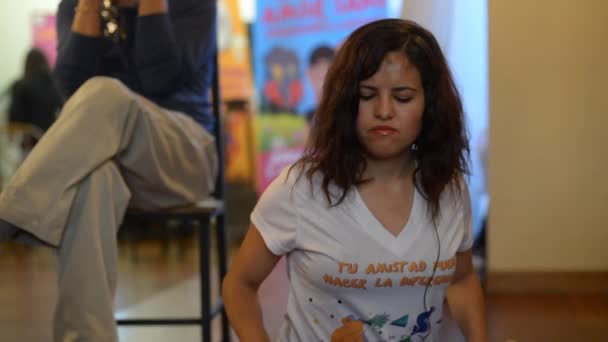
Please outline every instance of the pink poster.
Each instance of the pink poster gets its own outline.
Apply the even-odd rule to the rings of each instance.
[[[42,50],[47,57],[51,68],[55,64],[57,53],[56,47],[57,43],[56,24],[56,18],[54,14],[37,13],[32,15],[32,46]]]

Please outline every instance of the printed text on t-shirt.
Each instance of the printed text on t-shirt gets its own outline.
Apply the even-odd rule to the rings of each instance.
[[[426,271],[429,268],[424,260],[419,261],[404,261],[371,263],[364,267],[360,267],[358,263],[341,262],[337,263],[337,275],[325,274],[322,279],[327,285],[343,288],[354,288],[366,290],[369,287],[416,286],[437,285],[451,282],[452,274],[436,275],[434,277],[415,275]],[[436,271],[445,272],[456,268],[456,257],[445,260],[441,260],[433,264],[433,268],[436,267]],[[348,275],[364,275],[408,274],[396,279],[389,277],[376,277],[373,283],[368,282],[370,279],[359,277],[348,277]]]

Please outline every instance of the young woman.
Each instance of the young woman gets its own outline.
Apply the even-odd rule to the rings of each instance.
[[[225,302],[232,325],[242,341],[268,341],[257,300],[258,287],[282,255],[287,255],[290,291],[286,317],[279,334],[279,341],[436,341],[441,324],[443,304],[446,296],[451,310],[468,341],[487,341],[484,302],[479,280],[472,269],[470,202],[464,179],[468,149],[461,103],[445,59],[435,38],[425,29],[410,21],[388,19],[367,24],[352,33],[338,52],[329,71],[306,151],[298,162],[286,170],[268,187],[251,215],[251,227],[223,285]]]

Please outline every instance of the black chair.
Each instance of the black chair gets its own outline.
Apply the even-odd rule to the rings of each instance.
[[[217,57],[216,55],[213,77],[212,97],[215,122],[214,129],[219,159],[219,169],[215,191],[210,198],[190,206],[154,211],[128,210],[123,223],[152,221],[163,222],[170,220],[185,222],[196,222],[198,226],[199,242],[200,307],[201,311],[199,317],[169,318],[141,319],[136,318],[120,319],[116,320],[119,326],[148,325],[166,325],[170,326],[181,325],[199,325],[202,329],[202,341],[211,342],[211,320],[220,313],[222,317],[222,335],[223,341],[230,341],[230,334],[227,316],[221,298],[212,309],[211,302],[211,260],[210,256],[212,233],[214,227],[218,254],[219,270],[218,285],[221,292],[221,282],[227,271],[227,239],[224,197],[225,190],[224,171],[224,139],[222,117],[220,111],[220,100]]]

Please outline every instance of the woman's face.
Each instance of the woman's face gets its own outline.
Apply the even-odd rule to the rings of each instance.
[[[382,160],[406,157],[411,145],[416,139],[421,129],[422,116],[424,111],[425,96],[419,72],[403,52],[389,52],[385,57],[376,73],[368,79],[361,81],[359,85],[359,108],[357,120],[357,132],[359,140],[363,146],[369,158]]]

